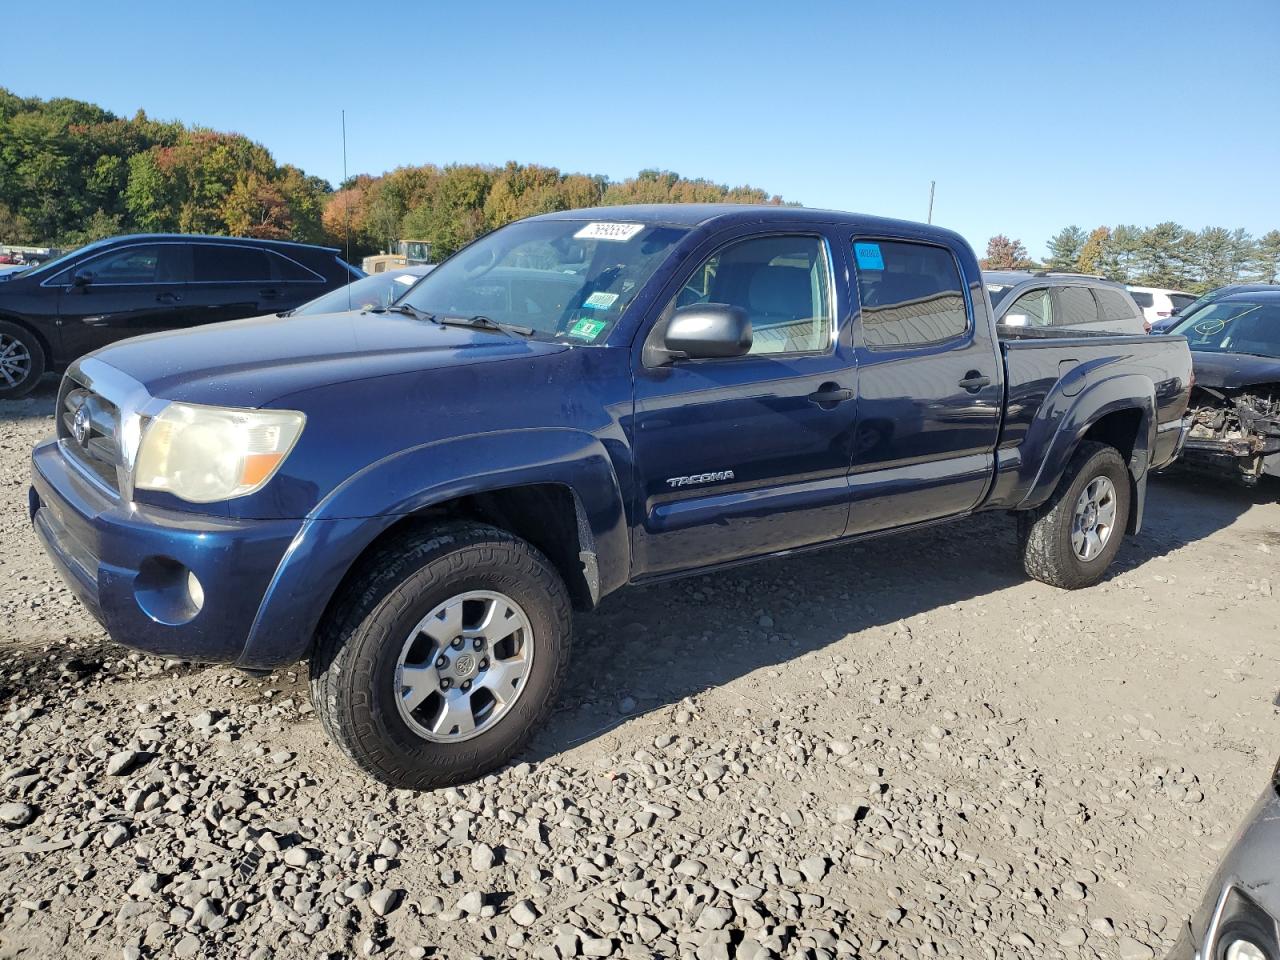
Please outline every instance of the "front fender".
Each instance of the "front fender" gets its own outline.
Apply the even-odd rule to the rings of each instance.
[[[612,464],[601,442],[591,434],[562,427],[478,434],[442,440],[404,450],[362,469],[328,495],[311,513],[287,551],[263,600],[238,666],[267,669],[306,658],[319,620],[333,595],[356,560],[374,540],[402,518],[458,497],[535,484],[561,484],[573,492],[579,513],[578,521],[584,549],[595,552],[600,597],[627,582],[630,560],[622,494]]]

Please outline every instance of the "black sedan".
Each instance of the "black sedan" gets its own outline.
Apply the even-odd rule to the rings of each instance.
[[[114,341],[137,335],[289,310],[364,275],[340,259],[336,249],[279,241],[239,238],[157,234],[123,236],[93,243],[40,266],[13,275],[0,284],[0,398],[17,398],[32,390],[45,371],[61,369],[80,356]]]

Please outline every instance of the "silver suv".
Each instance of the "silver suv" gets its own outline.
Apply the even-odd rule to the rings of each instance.
[[[1122,285],[1095,276],[1063,273],[1032,273],[1016,271],[984,271],[983,280],[992,303],[997,323],[1005,326],[1049,327],[1118,334],[1143,335],[1146,331],[1143,312]]]

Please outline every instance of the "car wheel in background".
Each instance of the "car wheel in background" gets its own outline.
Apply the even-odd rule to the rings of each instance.
[[[0,321],[0,399],[14,399],[22,397],[31,392],[39,382],[45,372],[46,360],[44,351],[38,339],[27,329],[6,321]]]

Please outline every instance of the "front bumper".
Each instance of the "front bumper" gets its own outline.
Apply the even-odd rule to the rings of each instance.
[[[299,520],[230,520],[144,506],[114,498],[94,483],[62,454],[57,441],[49,440],[33,449],[29,512],[39,538],[71,589],[118,643],[153,654],[207,662],[234,662],[240,658],[277,569],[303,523]]]

